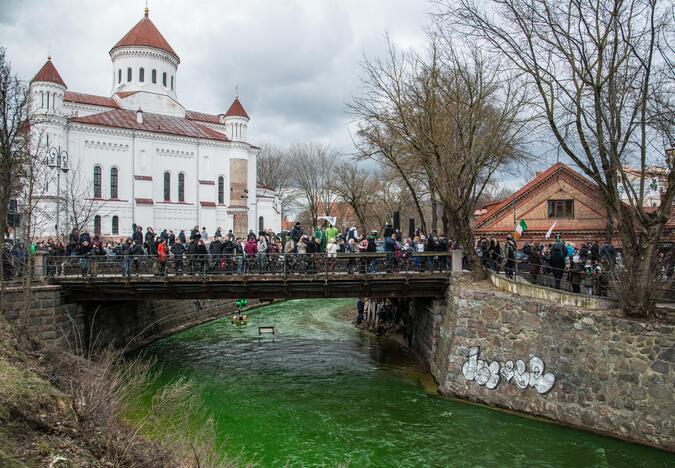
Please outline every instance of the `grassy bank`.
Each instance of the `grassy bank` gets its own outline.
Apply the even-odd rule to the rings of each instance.
[[[149,362],[140,359],[124,360],[119,352],[109,349],[94,353],[72,353],[46,347],[12,329],[0,314],[0,467],[130,466],[143,467],[240,466],[240,460],[229,460],[223,456],[207,417],[189,433],[185,433],[185,423],[199,413],[200,403],[194,398],[188,385],[178,382],[153,398],[152,409],[142,420],[131,422],[124,418],[125,412],[153,377]],[[167,419],[175,422],[169,428],[165,424]]]

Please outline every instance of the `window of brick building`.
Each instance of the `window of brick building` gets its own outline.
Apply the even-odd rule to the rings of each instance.
[[[548,218],[563,219],[574,219],[574,200],[548,200]]]

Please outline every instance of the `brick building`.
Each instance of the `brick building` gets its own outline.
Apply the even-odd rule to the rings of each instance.
[[[561,234],[565,241],[576,243],[597,241],[604,243],[607,212],[598,194],[598,188],[592,181],[562,163],[557,163],[545,171],[540,173],[530,182],[514,193],[498,202],[487,205],[478,211],[474,226],[474,233],[477,237],[481,235],[495,236],[501,239],[514,231],[515,220],[525,220],[528,227],[521,240],[544,241],[546,233],[555,221],[554,234]],[[675,220],[671,219],[666,227],[663,238],[671,242],[674,237]],[[615,233],[614,239],[617,244],[620,238]]]

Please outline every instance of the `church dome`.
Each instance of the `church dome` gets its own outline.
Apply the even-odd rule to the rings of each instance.
[[[150,19],[147,7],[144,16],[134,27],[111,48],[110,53],[112,54],[116,49],[124,47],[149,47],[162,50],[170,54],[180,63],[180,60],[177,54]]]

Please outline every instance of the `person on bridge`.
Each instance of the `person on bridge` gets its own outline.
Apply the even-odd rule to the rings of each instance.
[[[337,228],[335,228],[332,224],[328,224],[330,225],[326,228],[325,235],[327,244],[328,243],[332,240],[336,241],[337,243],[337,239],[339,232]]]
[[[168,258],[169,252],[166,239],[160,238],[157,248],[159,272],[161,276],[166,276],[167,271],[166,269]]]
[[[294,226],[290,232],[290,236],[295,244],[295,248],[294,253],[297,253],[298,245],[300,241],[304,234],[302,227],[300,221],[296,222]]]
[[[176,275],[182,275],[183,271],[184,256],[186,252],[186,248],[184,244],[181,240],[179,235],[175,243],[170,249],[174,259],[174,270]]]

